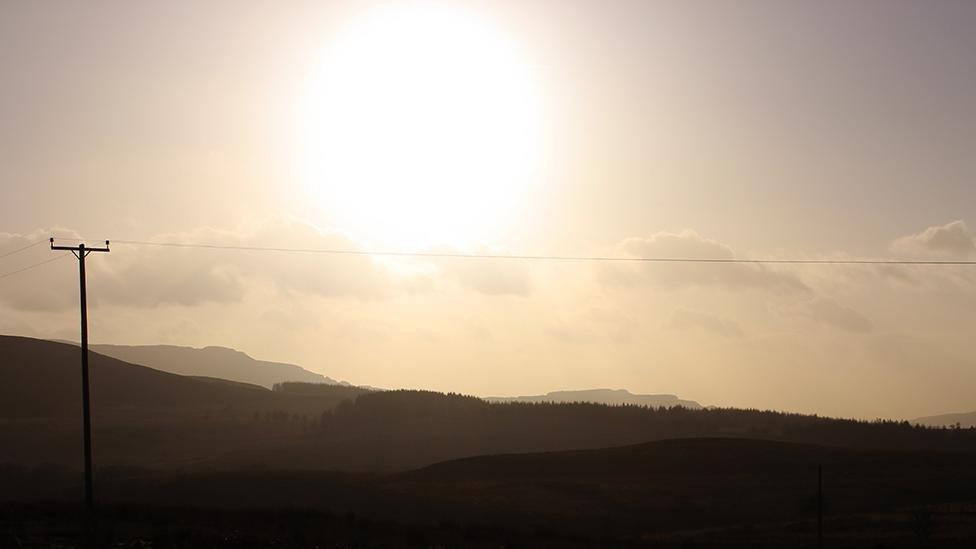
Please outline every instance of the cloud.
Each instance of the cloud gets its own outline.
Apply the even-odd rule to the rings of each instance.
[[[819,296],[812,299],[801,302],[794,308],[793,313],[810,318],[822,324],[853,333],[870,333],[873,329],[873,322],[855,309],[842,305],[830,298]]]
[[[381,298],[400,290],[398,284],[404,279],[392,275],[385,267],[368,256],[260,252],[256,251],[143,246],[117,243],[110,253],[88,258],[90,304],[141,307],[239,302],[254,285],[265,284],[286,295],[317,295],[327,297]],[[156,242],[265,247],[287,245],[295,248],[361,250],[356,242],[338,233],[323,231],[309,224],[289,219],[274,219],[238,231],[203,227],[185,232],[156,235],[146,240]],[[57,262],[4,280],[0,287],[0,300],[16,309],[30,311],[58,311],[77,305],[77,269]],[[0,234],[0,250],[14,249],[53,233],[76,240],[79,235],[67,230],[46,230],[24,235]],[[52,256],[45,245],[9,258],[34,262]]]
[[[491,296],[510,295],[525,296],[531,292],[530,270],[526,261],[453,259],[405,260],[400,264],[378,260],[368,255],[276,252],[267,251],[137,245],[117,242],[110,253],[89,258],[89,304],[149,308],[167,305],[194,306],[209,303],[240,303],[248,292],[267,287],[287,298],[302,299],[311,296],[330,298],[383,299],[403,294],[435,291],[438,279],[452,281],[464,289]],[[308,223],[289,218],[278,218],[236,229],[201,227],[188,231],[150,236],[147,241],[163,243],[190,243],[238,247],[282,247],[313,250],[367,251],[356,241],[339,232],[322,230]],[[77,271],[66,260],[0,281],[0,302],[22,311],[62,311],[77,306]],[[45,240],[51,234],[78,241],[76,232],[57,228],[23,235],[0,233],[0,253]],[[0,273],[53,257],[44,243],[0,263]]]
[[[528,261],[498,258],[477,260],[466,258],[439,258],[428,262],[436,267],[440,274],[464,287],[486,295],[499,296],[507,295],[526,296],[531,293],[531,276]],[[451,248],[436,248],[428,251],[439,253],[457,253],[458,250]],[[504,251],[481,249],[474,252],[495,255],[505,255]]]
[[[33,244],[33,246],[0,259],[0,273],[11,273],[17,270],[37,265],[29,270],[0,279],[0,301],[12,309],[21,310],[33,310],[47,312],[60,311],[78,304],[78,275],[77,267],[63,259],[44,264],[40,263],[63,256],[74,261],[68,252],[52,252],[48,245],[48,238],[52,235],[78,239],[78,235],[72,231],[61,228],[41,229],[25,234],[0,233],[0,253],[6,254]]]
[[[277,254],[262,252],[244,256],[245,264],[251,274],[263,278],[283,291],[315,294],[326,297],[355,297],[363,299],[377,299],[387,297],[402,290],[399,286],[403,279],[394,275],[381,263],[367,255],[343,255],[283,253]],[[269,247],[280,246],[284,243],[293,248],[366,251],[361,244],[342,233],[322,230],[307,223],[290,219],[279,219],[261,225],[251,234],[245,238],[243,244]]]
[[[710,313],[682,308],[676,308],[665,325],[668,329],[681,330],[687,330],[698,329],[725,337],[734,338],[742,337],[744,334],[737,322]]]
[[[191,306],[206,303],[226,303],[239,302],[246,292],[247,286],[241,271],[237,266],[221,262],[212,264],[185,250],[166,249],[169,253],[158,250],[124,250],[117,248],[112,254],[133,253],[119,263],[113,263],[107,258],[99,258],[100,264],[95,267],[89,279],[91,302],[97,305],[105,304],[138,307],[155,307],[161,305],[176,305]]]
[[[605,284],[630,285],[650,283],[673,288],[692,286],[717,287],[729,290],[756,289],[777,293],[807,293],[810,289],[794,274],[754,264],[737,264],[673,263],[616,264],[603,267],[599,277]],[[706,239],[691,229],[678,233],[661,232],[645,238],[637,237],[627,238],[618,244],[619,253],[632,257],[683,258],[696,259],[732,259],[737,257],[731,247],[714,240]]]
[[[913,256],[932,256],[968,258],[976,255],[976,240],[964,221],[960,220],[955,220],[944,225],[927,227],[924,231],[897,239],[892,243],[891,247],[894,252],[906,254]]]

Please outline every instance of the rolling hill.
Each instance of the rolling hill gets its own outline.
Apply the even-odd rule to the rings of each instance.
[[[805,512],[812,518],[818,466],[824,467],[830,512],[836,514],[884,511],[906,506],[970,500],[976,488],[976,473],[968,464],[971,457],[964,454],[870,450],[734,438],[707,438],[703,439],[673,439],[620,447],[574,451],[482,456],[440,463],[399,475],[396,483],[451,502],[446,507],[470,505],[474,502],[490,502],[477,512],[516,516],[546,515],[568,524],[576,517],[585,516],[596,522],[609,521],[655,531],[688,529],[711,525],[799,519]]]

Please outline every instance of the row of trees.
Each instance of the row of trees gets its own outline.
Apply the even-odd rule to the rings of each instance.
[[[589,403],[489,403],[476,397],[423,391],[390,391],[363,394],[322,413],[319,423],[323,432],[339,435],[351,433],[383,435],[408,432],[420,435],[547,438],[634,441],[683,437],[719,436],[742,436],[821,444],[893,449],[948,450],[976,451],[976,430],[932,428],[911,424],[907,421],[839,419],[755,409],[716,408],[695,410],[680,407],[654,408],[632,405],[611,406]]]

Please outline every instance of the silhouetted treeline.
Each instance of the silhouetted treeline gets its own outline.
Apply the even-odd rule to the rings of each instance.
[[[355,386],[320,383],[298,382],[282,382],[274,384],[272,390],[277,393],[293,395],[299,395],[325,397],[332,399],[337,398],[344,399],[353,398],[369,390]]]
[[[349,455],[351,462],[337,461],[335,466],[356,468],[356,462],[382,468],[420,465],[442,459],[490,453],[540,451],[611,446],[671,438],[732,436],[864,448],[976,452],[976,430],[933,429],[892,421],[862,421],[769,411],[734,409],[649,408],[637,406],[609,406],[585,403],[562,404],[488,403],[475,397],[422,391],[390,391],[364,394],[322,413],[320,445],[346,445],[335,456]],[[353,448],[359,448],[361,453],[353,460]]]

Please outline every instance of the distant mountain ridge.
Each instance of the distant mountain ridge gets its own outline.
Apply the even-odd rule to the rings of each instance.
[[[939,427],[943,426],[950,427],[954,426],[958,424],[961,428],[971,428],[976,427],[976,411],[965,413],[953,413],[921,417],[911,420],[911,424],[917,424],[926,426]]]
[[[676,395],[666,394],[634,394],[624,389],[601,389],[552,391],[544,395],[537,395],[510,397],[485,397],[488,402],[561,403],[584,402],[612,405],[634,405],[658,408],[662,407],[669,408],[679,406],[690,409],[702,409],[701,405],[695,401],[679,399]]]
[[[100,354],[128,362],[179,375],[217,378],[262,386],[271,389],[275,383],[290,382],[323,383],[333,385],[350,385],[313,372],[294,364],[257,360],[243,352],[230,348],[215,346],[197,348],[167,345],[140,345],[136,346],[101,344],[89,346],[91,350]]]

